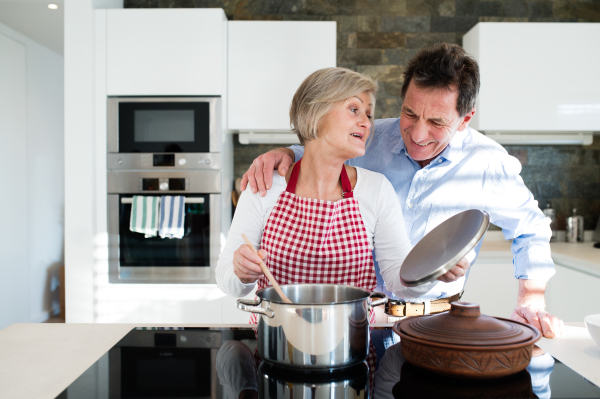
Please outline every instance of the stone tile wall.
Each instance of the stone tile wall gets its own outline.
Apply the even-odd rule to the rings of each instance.
[[[124,0],[125,8],[223,8],[229,20],[325,20],[337,22],[337,64],[374,77],[380,84],[376,113],[377,118],[396,117],[400,114],[402,73],[408,60],[421,48],[439,41],[462,44],[462,36],[478,22],[600,22],[600,1],[596,0]],[[564,228],[564,221],[574,207],[585,217],[586,229],[594,229],[600,213],[600,137],[596,137],[593,146],[507,146],[508,151],[521,160],[523,167],[523,179],[543,208],[548,202],[556,209],[560,228]],[[238,177],[245,171],[255,157],[275,146],[245,146],[235,144],[235,172]]]

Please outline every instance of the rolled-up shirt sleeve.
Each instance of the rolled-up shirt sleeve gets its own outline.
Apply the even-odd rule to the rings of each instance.
[[[294,162],[298,162],[303,156],[304,152],[304,146],[294,145],[287,148],[291,149],[294,152],[295,156]]]
[[[516,279],[528,279],[540,281],[547,281],[555,274],[555,267],[551,255],[549,240],[551,236],[550,220],[544,216],[532,194],[525,185],[520,175],[521,165],[517,159],[507,154],[498,158],[499,162],[490,163],[489,178],[490,188],[493,194],[490,199],[492,203],[487,207],[492,223],[502,228],[505,239],[513,240],[511,248],[513,253],[514,275]]]

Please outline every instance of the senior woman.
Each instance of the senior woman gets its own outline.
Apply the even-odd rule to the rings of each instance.
[[[275,175],[272,187],[264,197],[246,190],[240,197],[224,250],[220,256],[216,271],[217,284],[226,294],[237,297],[248,295],[257,284],[259,289],[270,285],[258,264],[260,260],[244,243],[241,234],[245,233],[255,247],[260,248],[259,254],[279,284],[310,283],[327,283],[349,285],[372,291],[377,284],[373,260],[373,246],[387,289],[402,297],[418,297],[422,288],[409,289],[400,283],[399,269],[411,246],[405,229],[402,212],[392,185],[382,174],[345,165],[346,160],[363,155],[371,132],[371,121],[374,110],[377,85],[371,78],[345,68],[326,68],[315,72],[305,79],[295,94],[290,109],[290,124],[305,148],[304,157],[291,168],[286,177]],[[251,322],[256,322],[256,315],[252,313]]]

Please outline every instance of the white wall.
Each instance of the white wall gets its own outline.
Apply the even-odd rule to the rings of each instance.
[[[64,12],[65,27],[64,36],[65,43],[64,51],[65,63],[64,67],[65,121],[64,141],[65,155],[65,256],[66,322],[94,322],[93,252],[94,224],[94,186],[95,182],[94,155],[94,66],[93,35],[94,25],[92,0],[66,0]]]
[[[57,292],[50,293],[56,286],[59,265],[63,264],[63,225],[64,189],[63,169],[63,57],[49,49],[0,23],[0,121],[0,174],[4,189],[0,201],[0,294],[0,329],[17,322],[37,322],[46,320],[49,315],[58,311]]]

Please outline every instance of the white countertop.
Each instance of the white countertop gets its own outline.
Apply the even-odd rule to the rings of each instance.
[[[138,325],[132,324],[15,324],[0,331],[0,398],[54,398],[58,395],[132,329]],[[537,344],[562,362],[595,384],[600,386],[600,347],[595,344],[582,323],[566,323],[566,333],[562,336],[551,340],[543,338]],[[247,327],[247,325],[209,325],[212,327]],[[208,327],[208,325],[184,325],[190,327]]]
[[[590,240],[580,243],[554,242],[550,244],[552,258],[556,264],[568,267],[585,272],[600,277],[600,249],[592,247],[595,243]],[[481,249],[480,256],[508,256],[512,257],[511,250],[511,241],[504,240],[501,231],[490,231],[486,233]]]

